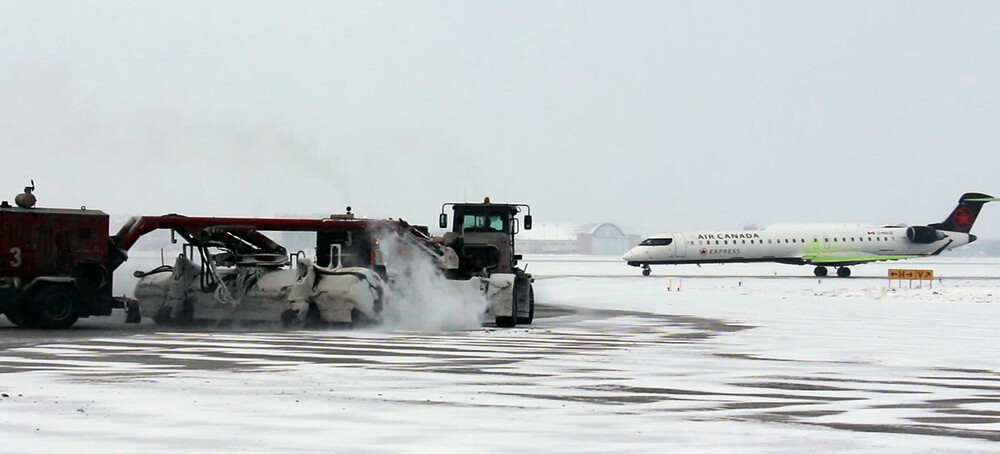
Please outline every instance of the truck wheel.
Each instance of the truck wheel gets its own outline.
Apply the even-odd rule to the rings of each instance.
[[[508,316],[496,316],[495,319],[496,326],[502,328],[510,328],[516,326],[516,317]]]
[[[8,312],[4,314],[11,323],[20,328],[36,328],[38,324],[30,315],[22,312]]]
[[[152,317],[154,323],[160,326],[167,326],[171,325],[171,321],[170,317],[171,309],[170,307],[165,305],[160,308]]]
[[[181,312],[176,319],[171,317],[173,310],[172,306],[166,305],[162,306],[152,317],[156,324],[162,326],[189,326],[195,323],[193,315],[194,311],[193,303],[189,301],[184,301]]]
[[[283,311],[280,318],[281,322],[281,326],[284,328],[289,328],[300,327],[297,325],[301,325],[298,320],[298,315],[299,311],[295,309],[288,309]]]
[[[533,291],[533,287],[529,283],[528,302],[528,317],[517,317],[517,324],[532,324],[534,315],[534,308],[535,304]]]
[[[495,319],[496,326],[502,328],[510,328],[516,326],[518,319],[517,314],[518,306],[518,302],[520,298],[520,286],[515,283],[511,297],[512,298],[511,305],[512,307],[510,316],[496,316]]]
[[[78,319],[77,309],[79,297],[74,289],[67,285],[56,285],[48,284],[36,291],[32,298],[31,312],[41,327],[48,329],[65,329],[71,327]]]

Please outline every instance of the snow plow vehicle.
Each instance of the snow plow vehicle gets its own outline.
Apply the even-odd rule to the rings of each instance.
[[[115,236],[123,247],[129,247],[139,236],[157,229],[169,229],[184,239],[183,252],[176,259],[173,266],[161,266],[147,272],[135,272],[138,281],[134,293],[143,314],[164,325],[230,321],[249,322],[281,322],[286,326],[326,323],[355,324],[380,321],[387,286],[385,268],[381,261],[375,232],[393,232],[397,235],[413,235],[414,229],[403,221],[357,219],[348,214],[321,219],[240,218],[190,217],[175,215],[133,218]],[[264,235],[262,231],[316,233],[316,260],[301,252],[289,254],[286,248]]]
[[[125,248],[141,235],[154,229],[170,229],[185,239],[185,253],[178,256],[173,266],[162,266],[148,272],[137,272],[138,282],[134,294],[142,309],[142,314],[161,324],[183,324],[202,321],[282,322],[286,327],[328,323],[356,325],[381,322],[385,304],[401,304],[405,301],[391,301],[390,295],[414,295],[398,288],[412,284],[408,279],[415,261],[428,262],[440,278],[431,283],[455,294],[478,294],[484,299],[485,315],[491,315],[499,328],[532,323],[534,304],[531,276],[516,267],[513,239],[519,225],[516,215],[524,205],[488,204],[453,204],[456,214],[456,227],[439,239],[429,236],[426,227],[411,225],[401,220],[357,219],[350,213],[325,219],[203,218],[167,216],[132,219],[116,236]],[[260,231],[315,232],[315,263],[303,251],[291,254]],[[525,218],[526,227],[530,227],[530,213]],[[193,256],[198,255],[200,264],[194,264]]]
[[[364,324],[381,322],[387,304],[403,304],[420,289],[405,291],[399,287],[411,286],[416,263],[426,263],[436,271],[429,285],[441,287],[433,291],[459,295],[479,294],[485,307],[484,316],[491,316],[499,328],[531,323],[534,317],[534,295],[531,276],[516,266],[520,257],[514,254],[514,237],[520,225],[517,214],[528,205],[494,204],[487,201],[481,204],[450,204],[455,210],[455,226],[441,238],[430,237],[426,227],[411,225],[402,220],[357,219],[350,213],[325,219],[199,218],[165,216],[134,219],[118,233],[119,243],[126,248],[137,237],[155,228],[170,229],[184,238],[186,252],[178,256],[173,266],[162,266],[146,273],[136,272],[139,281],[134,292],[144,315],[161,324],[213,321],[280,322],[286,326],[325,324]],[[260,231],[316,232],[315,262],[301,252],[291,254]],[[531,227],[531,214],[524,216],[525,228]],[[440,222],[447,223],[447,214],[441,213]],[[196,252],[201,264],[191,261]]]
[[[422,299],[428,304],[453,296],[474,300],[482,321],[491,315],[499,328],[532,323],[534,302],[530,275],[516,266],[519,256],[514,255],[514,237],[520,225],[517,214],[528,205],[494,204],[453,204],[456,223],[443,237],[430,237],[427,228],[392,219],[360,219],[349,213],[314,219],[191,217],[174,214],[131,218],[116,234],[108,236],[108,215],[97,210],[34,209],[33,185],[17,198],[18,207],[0,204],[0,254],[0,311],[18,327],[70,328],[80,317],[111,314],[113,308],[127,309],[127,322],[137,322],[144,316],[165,325],[211,322],[279,322],[286,326],[377,323],[383,320],[386,304],[405,303],[407,298]],[[172,265],[164,265],[139,273],[133,298],[111,296],[113,272],[128,259],[128,252],[142,236],[157,230],[169,230],[174,244],[178,235],[185,241]],[[262,232],[303,232],[316,235],[309,252],[291,252]],[[524,216],[525,229],[531,226],[530,212]],[[424,279],[416,286],[413,277],[419,275]],[[445,225],[448,217],[442,212],[440,220]]]
[[[523,227],[530,231],[532,224],[530,205],[491,203],[488,197],[481,203],[445,203],[439,216],[439,228],[448,228],[447,207],[451,206],[454,213],[454,220],[450,231],[443,236],[443,243],[455,251],[459,258],[459,267],[446,271],[450,279],[482,279],[494,286],[500,285],[504,290],[502,297],[494,296],[489,311],[498,327],[512,327],[518,324],[532,324],[534,316],[534,297],[532,276],[516,265],[522,256],[515,254],[515,237],[521,225],[517,216],[524,208]]]

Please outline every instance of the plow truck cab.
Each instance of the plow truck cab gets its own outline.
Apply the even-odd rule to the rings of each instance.
[[[488,313],[493,316],[498,327],[512,327],[518,324],[531,324],[534,316],[534,298],[531,275],[516,265],[522,256],[515,254],[515,238],[522,224],[517,214],[524,210],[523,226],[526,230],[531,229],[532,221],[529,205],[522,204],[491,203],[488,197],[481,203],[447,203],[443,205],[439,220],[439,228],[448,229],[448,215],[445,211],[450,205],[454,215],[450,230],[443,237],[443,243],[454,250],[459,259],[458,267],[447,271],[447,278],[459,280],[479,278],[487,285],[504,287],[502,289],[486,290],[491,302]]]

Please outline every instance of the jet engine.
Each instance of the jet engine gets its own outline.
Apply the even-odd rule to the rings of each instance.
[[[945,234],[929,226],[912,226],[906,229],[906,234],[907,240],[913,243],[922,244],[929,244],[945,238]]]

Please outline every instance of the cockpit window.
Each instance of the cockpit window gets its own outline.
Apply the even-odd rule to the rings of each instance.
[[[641,242],[639,246],[664,246],[672,244],[672,238],[650,238]]]

